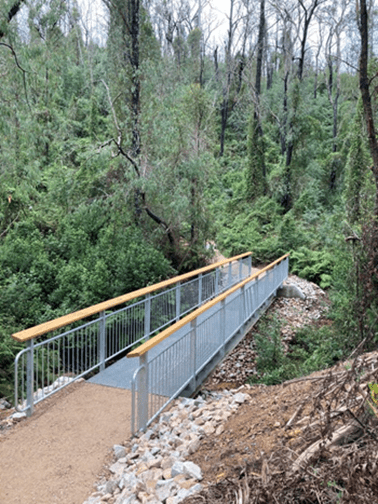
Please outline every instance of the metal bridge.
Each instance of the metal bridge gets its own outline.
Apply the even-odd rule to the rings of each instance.
[[[15,358],[15,403],[17,409],[31,415],[36,404],[81,377],[86,377],[88,381],[102,385],[132,390],[132,432],[146,428],[176,396],[192,394],[228,351],[238,343],[272,300],[288,274],[288,255],[284,256],[262,270],[252,274],[251,253],[247,253],[96,305],[14,334],[14,339],[27,345]]]

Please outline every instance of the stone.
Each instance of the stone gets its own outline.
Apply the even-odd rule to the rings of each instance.
[[[172,497],[168,497],[165,504],[177,504],[178,502],[178,500],[176,496]]]
[[[118,460],[118,459],[126,457],[126,448],[120,445],[114,445],[113,448],[114,454],[116,459]]]
[[[197,480],[202,480],[203,478],[201,468],[197,465],[192,462],[188,461],[184,463],[184,474],[188,476]]]
[[[239,393],[234,396],[234,401],[239,404],[241,404],[245,402],[248,398],[249,397],[248,394]]]
[[[136,474],[137,476],[148,470],[148,467],[146,463],[142,462],[140,463],[138,463],[137,466]]]
[[[161,467],[161,464],[163,459],[160,455],[159,457],[155,457],[150,460],[147,462],[147,466],[150,470],[152,468],[156,468]]]
[[[173,465],[171,469],[171,474],[173,478],[178,475],[183,474],[184,474],[184,466],[183,462],[177,461],[173,464]]]
[[[183,479],[182,481],[178,481],[180,487],[188,490],[189,489],[197,483],[197,480],[196,480],[192,478],[190,479]]]
[[[149,450],[145,450],[142,456],[141,455],[141,460],[142,460],[147,463],[154,459],[155,458]]]
[[[168,468],[164,470],[163,473],[162,477],[166,480],[167,480],[172,478],[172,472],[171,468]]]
[[[196,417],[195,424],[199,426],[200,426],[204,424],[205,424],[205,419],[202,417],[198,417],[197,419]]]
[[[298,285],[294,284],[285,284],[277,290],[277,297],[292,298],[298,298],[306,301],[306,297],[302,290]]]
[[[221,435],[224,431],[224,427],[225,426],[221,425],[216,429],[215,434],[217,436]]]
[[[197,492],[200,492],[203,488],[203,486],[202,485],[198,483],[199,484],[194,485],[189,491],[191,496],[192,495]]]
[[[14,421],[20,421],[28,416],[26,414],[25,412],[17,412],[13,414],[12,414],[10,418]]]
[[[207,435],[211,435],[215,432],[215,428],[212,422],[209,422],[205,424],[203,428],[205,434]]]
[[[136,495],[135,494],[131,494],[131,495],[124,497],[118,497],[114,504],[140,504],[140,503]]]
[[[161,463],[161,467],[163,470],[172,468],[173,464],[175,463],[176,459],[170,456],[163,459]]]
[[[118,487],[118,482],[114,480],[109,480],[105,485],[104,492],[107,494],[113,494],[114,492]]]
[[[137,484],[138,480],[134,473],[124,473],[118,484],[119,488],[122,490],[125,488],[129,490],[132,490]]]
[[[160,480],[158,481],[156,486],[155,493],[156,497],[161,501],[165,501],[168,497],[176,495],[176,494],[179,489],[179,487],[176,482],[175,483],[172,479],[170,480]]]
[[[181,502],[179,501],[183,500],[190,495],[190,491],[186,489],[182,488],[178,491],[177,496],[177,502]]]
[[[125,469],[125,464],[123,464],[118,461],[116,463],[112,464],[109,468],[110,471],[117,476],[122,476],[123,473]]]

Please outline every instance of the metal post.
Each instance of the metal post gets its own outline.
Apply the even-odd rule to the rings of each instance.
[[[28,341],[27,365],[27,416],[32,416],[34,409],[34,398],[33,394],[34,382],[34,340],[32,339]]]
[[[284,275],[283,275],[285,279],[288,277],[289,273],[289,257],[287,257],[284,261],[285,265],[284,270]]]
[[[239,259],[239,281],[243,280],[242,279],[243,262],[243,259]]]
[[[198,306],[201,306],[202,302],[202,274],[200,274],[198,280]]]
[[[197,319],[195,319],[191,321],[190,351],[191,373],[192,373],[191,386],[192,390],[194,391],[196,387],[196,341],[197,323]]]
[[[216,270],[215,281],[215,296],[217,296],[219,291],[219,269],[217,266]]]
[[[141,367],[139,374],[138,381],[137,401],[138,417],[138,430],[141,430],[145,428],[148,422],[148,362],[148,351],[144,354],[139,357],[139,363]]]
[[[144,330],[144,335],[146,339],[148,339],[150,335],[151,325],[151,295],[147,293],[145,300],[145,306],[144,325],[145,325]]]
[[[240,297],[241,297],[240,304],[240,325],[242,325],[245,321],[245,315],[246,311],[245,304],[245,288],[244,284],[241,288]]]
[[[230,287],[232,284],[232,264],[233,263],[229,262],[228,273],[228,281]]]
[[[220,319],[220,328],[221,342],[222,344],[221,353],[223,357],[225,355],[226,331],[226,301],[224,298],[221,302]]]
[[[106,324],[105,311],[101,311],[103,312],[100,312],[99,331],[98,350],[98,358],[100,366],[100,371],[103,371],[105,369],[106,347]]]
[[[179,321],[181,313],[181,284],[180,282],[176,284],[175,292],[176,296],[176,322]]]
[[[252,256],[250,256],[252,255],[248,256],[248,276],[251,276],[252,264]]]

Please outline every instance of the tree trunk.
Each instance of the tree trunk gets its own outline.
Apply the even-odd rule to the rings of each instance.
[[[24,0],[17,0],[9,10],[7,16],[6,16],[8,24],[14,18],[19,11],[21,7],[24,2]],[[6,32],[0,29],[0,39],[4,37]]]
[[[359,27],[361,38],[360,69],[360,88],[363,104],[369,142],[370,150],[373,161],[372,171],[375,179],[376,191],[374,215],[378,218],[378,146],[376,134],[370,93],[369,89],[368,66],[368,21],[366,0],[360,0],[360,20]]]

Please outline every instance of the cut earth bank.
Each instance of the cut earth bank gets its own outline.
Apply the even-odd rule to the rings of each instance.
[[[107,476],[96,484],[96,491],[86,500],[84,504],[97,504],[103,502],[114,504],[162,503],[175,504],[182,502],[195,493],[215,483],[238,475],[241,468],[270,453],[279,441],[285,440],[289,446],[296,433],[284,427],[297,409],[299,399],[305,397],[311,391],[312,381],[307,381],[271,387],[244,385],[249,376],[255,374],[256,354],[253,348],[253,331],[241,342],[212,374],[203,386],[197,399],[177,399],[146,432],[113,448],[113,458]],[[324,292],[314,284],[290,275],[288,283],[298,285],[305,295],[305,299],[292,299],[278,298],[270,309],[283,323],[281,334],[284,345],[288,345],[296,330],[311,323],[321,324],[326,321],[327,309],[327,300]]]

